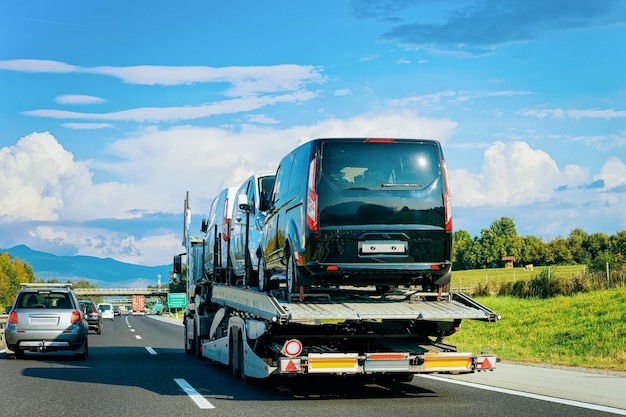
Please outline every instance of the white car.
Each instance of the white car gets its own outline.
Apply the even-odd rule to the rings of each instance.
[[[107,319],[114,320],[114,309],[112,304],[108,303],[99,303],[97,306],[100,311],[101,311],[103,319]]]

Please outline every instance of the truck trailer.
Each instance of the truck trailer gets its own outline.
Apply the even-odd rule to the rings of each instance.
[[[218,282],[205,274],[201,266],[203,239],[189,235],[191,212],[187,195],[185,200],[183,244],[186,249],[187,287],[187,306],[184,318],[184,344],[186,352],[228,366],[237,379],[262,378],[278,375],[358,375],[378,380],[410,381],[416,373],[469,373],[496,369],[497,357],[488,349],[481,353],[459,352],[456,347],[445,343],[444,339],[458,331],[463,320],[495,322],[501,318],[498,314],[464,294],[415,286],[401,286],[383,291],[377,286],[311,286],[306,293],[294,294],[288,291],[285,280],[267,291],[247,285],[227,282]]]

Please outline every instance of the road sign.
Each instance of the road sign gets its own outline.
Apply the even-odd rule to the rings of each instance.
[[[186,293],[168,293],[167,300],[167,304],[169,308],[185,308],[186,306]]]

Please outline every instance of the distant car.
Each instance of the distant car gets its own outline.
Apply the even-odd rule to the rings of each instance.
[[[107,319],[114,320],[114,314],[113,305],[109,303],[99,303],[97,306],[100,311],[102,314],[103,319]]]
[[[10,357],[23,357],[25,352],[74,351],[81,361],[88,357],[88,338],[89,326],[81,311],[81,306],[70,284],[23,284],[11,309],[5,328],[6,353]]]
[[[119,307],[114,307],[114,316],[118,316],[121,315]]]
[[[95,330],[97,334],[101,334],[103,326],[103,317],[100,311],[94,302],[90,300],[80,300],[82,311],[88,323],[90,330]]]

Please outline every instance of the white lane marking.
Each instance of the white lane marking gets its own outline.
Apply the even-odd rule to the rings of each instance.
[[[152,355],[157,355],[157,353],[153,348],[149,347],[145,347],[146,350]]]
[[[135,329],[130,329],[131,332],[135,332]]]
[[[136,339],[141,339],[143,338],[139,335],[135,335]]]
[[[211,409],[216,408],[201,395],[189,384],[183,379],[173,379],[183,390],[196,404],[199,408],[204,409]]]
[[[593,404],[547,396],[519,391],[467,382],[429,375],[418,375],[419,377],[466,386],[508,394],[545,401],[599,411],[613,413],[626,416],[626,410],[612,407]]]

